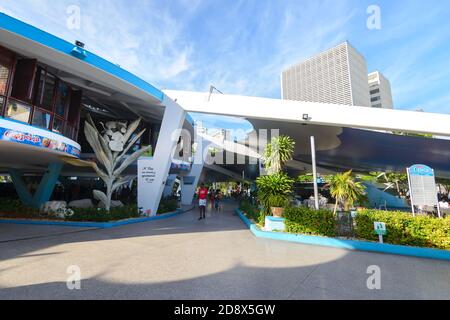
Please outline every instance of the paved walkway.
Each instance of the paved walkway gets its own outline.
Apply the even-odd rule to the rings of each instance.
[[[34,239],[0,242],[0,299],[237,299],[450,299],[450,262],[439,261],[353,251],[296,244],[255,238],[233,212],[231,205],[222,213],[214,213],[205,221],[198,221],[196,210],[171,219],[101,230],[72,230],[53,226],[47,237],[38,226],[7,225],[9,234],[18,232],[24,239],[29,232],[40,235]],[[67,290],[67,267],[75,264],[81,268],[81,290]],[[368,290],[367,285],[367,268],[371,265],[378,265],[381,269],[381,290]],[[0,233],[5,232],[5,226],[0,226]]]

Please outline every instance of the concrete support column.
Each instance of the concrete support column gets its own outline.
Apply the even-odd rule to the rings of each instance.
[[[13,184],[21,202],[26,206],[31,206],[32,204],[32,198],[33,198],[22,178],[22,172],[16,169],[9,169],[9,173],[13,182]]]
[[[194,156],[194,161],[192,165],[191,169],[188,175],[183,177],[182,181],[181,194],[181,201],[182,205],[191,205],[193,201],[194,196],[199,184],[201,175],[203,170],[205,161],[208,151],[208,149],[211,144],[209,141],[206,141],[196,135],[197,144],[197,148],[196,152]]]
[[[43,204],[49,200],[53,192],[55,186],[60,174],[63,164],[61,163],[51,163],[48,167],[46,172],[42,178],[37,190],[33,196],[27,188],[22,178],[23,174],[19,171],[14,169],[10,169],[9,172],[19,197],[24,204],[36,208],[40,208],[42,204]]]
[[[186,113],[179,105],[165,95],[163,102],[165,106],[165,110],[156,148],[153,157],[143,157],[138,160],[138,205],[147,216],[155,216],[159,205],[170,169],[174,153],[186,115]]]

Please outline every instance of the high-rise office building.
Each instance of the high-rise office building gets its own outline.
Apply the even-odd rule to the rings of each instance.
[[[389,80],[381,73],[379,71],[375,71],[368,75],[370,93],[371,103],[372,107],[381,108],[392,109],[394,108],[393,103],[391,87]]]
[[[296,65],[290,67],[282,72],[282,99],[316,102],[371,107],[369,92],[367,64],[364,57],[346,41],[330,49],[316,55]]]

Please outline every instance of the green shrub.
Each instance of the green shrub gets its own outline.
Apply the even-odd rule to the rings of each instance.
[[[276,174],[264,176],[259,177],[256,182],[258,189],[258,199],[264,207],[267,213],[269,213],[271,207],[282,207],[288,204],[289,200],[289,196],[291,195],[294,181],[287,174],[283,173]]]
[[[160,214],[162,214],[176,211],[179,207],[179,203],[177,198],[171,197],[167,197],[169,198],[165,198],[161,199],[157,213]]]
[[[137,218],[141,216],[141,213],[137,206],[138,205],[127,205],[123,207],[111,208],[110,213],[104,209],[94,208],[73,208],[74,214],[65,218],[68,221],[95,222],[106,222],[115,221],[133,218]]]
[[[242,200],[240,203],[240,210],[245,213],[248,218],[254,220],[255,222],[259,222],[260,212],[260,211],[257,207],[253,205],[247,200]]]
[[[324,236],[332,237],[336,235],[336,221],[332,211],[323,209],[318,211],[304,207],[290,207],[285,209],[283,216],[286,220],[286,228],[287,232],[299,234],[319,235]]]
[[[13,199],[4,198],[0,199],[0,215],[4,217],[8,217],[8,215],[15,214],[20,215],[18,216],[30,217],[30,218],[39,216],[39,209],[37,209],[29,207],[23,205],[20,200],[14,199]]]
[[[365,209],[357,214],[355,219],[356,225],[355,230],[357,238],[362,239],[377,241],[379,236],[374,233],[374,222],[386,222],[387,234],[384,238],[385,243],[444,249],[450,249],[450,216],[445,219],[440,219],[432,217],[424,216],[413,217],[411,214],[402,212],[393,212]]]

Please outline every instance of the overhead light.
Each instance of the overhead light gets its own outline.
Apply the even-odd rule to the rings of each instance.
[[[77,47],[84,48],[85,46],[85,44],[83,42],[76,40],[75,43]]]
[[[83,42],[77,40],[75,43],[75,47],[71,50],[71,54],[76,57],[83,60],[84,59],[88,56],[86,55],[88,55],[86,50],[84,50],[84,46],[85,46]]]

